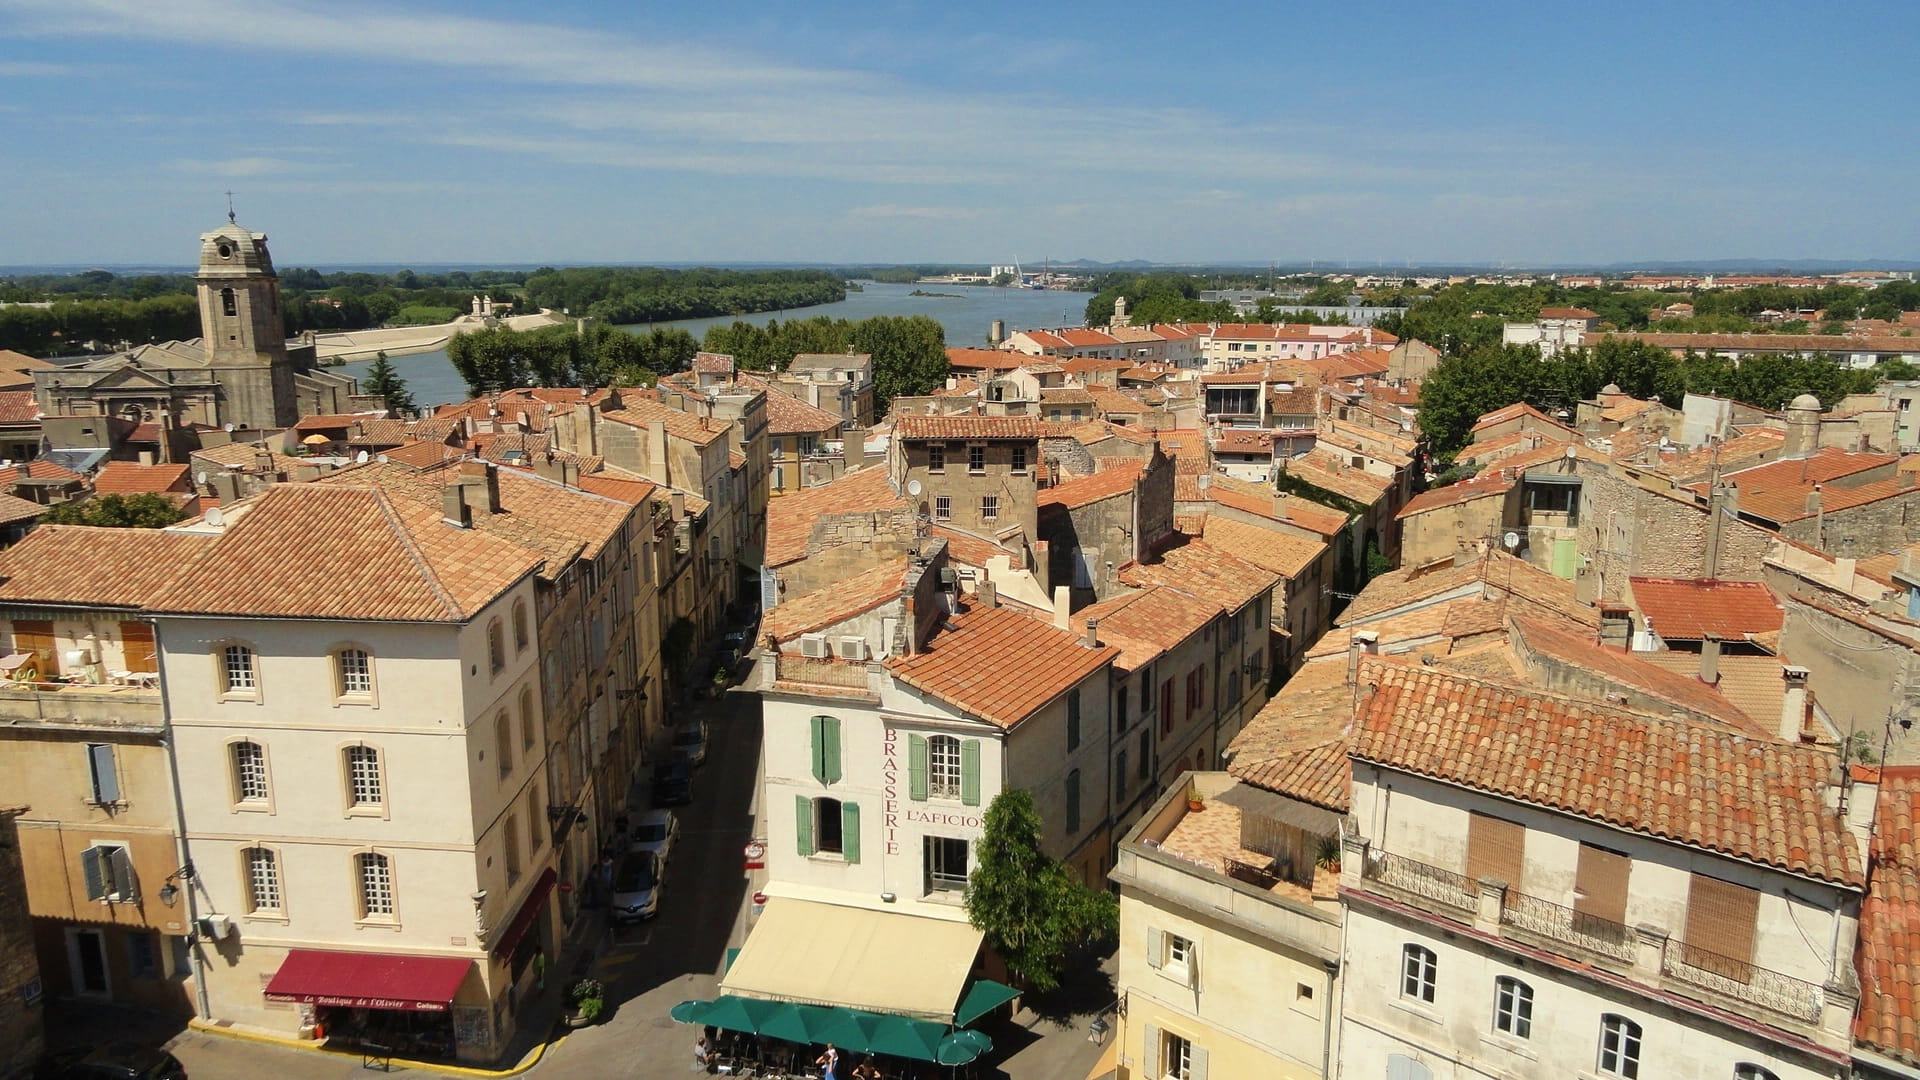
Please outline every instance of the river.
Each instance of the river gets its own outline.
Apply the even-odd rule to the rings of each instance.
[[[762,324],[771,319],[842,318],[855,321],[882,315],[928,315],[943,324],[949,346],[984,346],[993,320],[1004,319],[1007,330],[1081,325],[1090,293],[1010,289],[979,286],[898,284],[865,282],[863,291],[849,293],[845,301],[782,312],[703,318],[622,326],[629,333],[645,333],[656,327],[682,327],[701,340],[709,326],[743,320]],[[466,385],[451,364],[444,349],[389,358],[420,406],[466,400]],[[329,369],[364,380],[370,362],[357,362]],[[912,296],[914,289],[951,296]]]

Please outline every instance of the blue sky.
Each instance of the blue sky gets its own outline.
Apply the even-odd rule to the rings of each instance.
[[[1829,7],[1764,3],[1181,3],[1027,1],[1015,4],[441,2],[336,0],[0,0],[0,264],[185,263],[233,188],[244,223],[270,234],[282,265],[372,262],[914,261],[1023,259],[1498,261],[1525,264],[1724,258],[1919,259],[1920,121],[1913,106],[1920,42],[1911,1]]]

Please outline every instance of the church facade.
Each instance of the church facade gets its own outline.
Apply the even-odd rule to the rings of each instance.
[[[202,330],[200,339],[151,344],[74,365],[34,372],[36,398],[46,415],[107,415],[135,421],[252,429],[274,429],[292,426],[301,416],[378,409],[382,402],[358,396],[357,380],[318,368],[312,345],[286,341],[278,280],[264,236],[239,226],[230,217],[229,224],[202,235],[196,279]]]

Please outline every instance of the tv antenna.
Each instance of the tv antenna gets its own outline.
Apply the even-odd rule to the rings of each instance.
[[[228,205],[228,216],[230,224],[237,224],[236,215],[233,202],[233,192],[229,190],[225,192],[227,197]]]

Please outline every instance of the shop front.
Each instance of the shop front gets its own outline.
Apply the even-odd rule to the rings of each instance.
[[[266,1001],[300,1006],[303,1023],[331,1046],[401,1057],[451,1061],[470,1056],[475,1033],[458,1031],[454,1002],[475,968],[471,958],[364,953],[293,949],[263,991]]]

